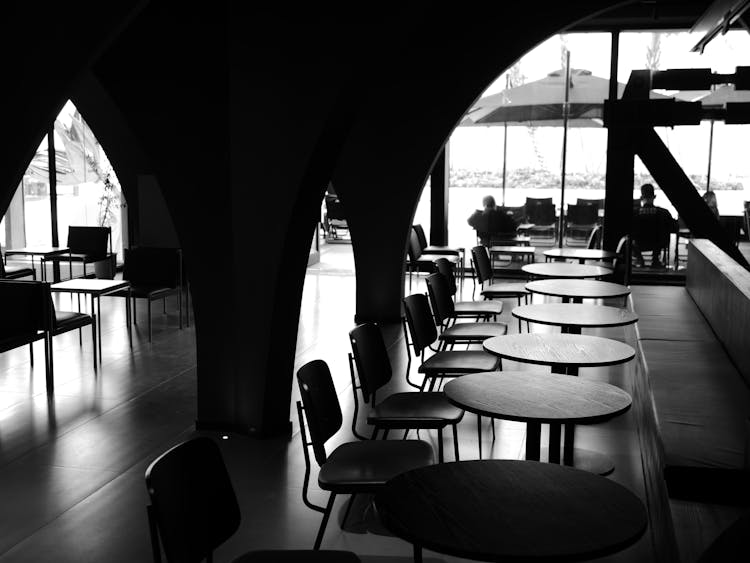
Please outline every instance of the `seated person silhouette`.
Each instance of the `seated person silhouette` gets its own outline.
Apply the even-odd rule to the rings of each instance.
[[[517,224],[513,216],[508,214],[497,207],[493,196],[485,196],[482,201],[483,206],[483,210],[476,210],[468,219],[468,223],[476,230],[481,244],[485,246],[490,246],[494,240],[505,239],[511,239],[516,236],[516,232]]]
[[[633,250],[638,266],[644,266],[643,251],[652,251],[651,268],[660,268],[664,266],[661,262],[660,257],[662,252],[669,247],[671,233],[677,231],[677,223],[666,209],[654,205],[655,194],[653,184],[644,184],[641,188],[641,206],[634,210],[632,230]]]

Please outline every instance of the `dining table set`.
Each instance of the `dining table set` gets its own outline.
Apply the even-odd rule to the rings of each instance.
[[[575,426],[601,423],[629,411],[633,400],[627,391],[610,383],[579,375],[580,369],[622,365],[635,357],[635,349],[622,341],[582,332],[596,329],[627,326],[637,322],[638,316],[627,308],[602,304],[601,299],[628,299],[629,287],[600,279],[613,271],[605,266],[588,264],[584,261],[613,258],[605,251],[574,252],[582,249],[555,249],[551,257],[579,261],[524,264],[522,269],[530,277],[525,289],[540,302],[515,307],[510,314],[526,324],[527,331],[488,338],[481,347],[500,359],[501,370],[464,375],[447,382],[443,389],[449,402],[476,416],[480,459],[439,464],[409,471],[393,478],[375,498],[375,507],[386,528],[414,545],[414,561],[422,561],[422,548],[479,561],[575,561],[604,556],[634,544],[647,529],[647,514],[642,500],[627,488],[605,477],[616,469],[613,460],[604,453],[575,447]],[[482,459],[482,417],[526,423],[525,460]],[[528,369],[503,369],[504,361],[530,365]],[[542,425],[549,425],[547,448],[542,447]]]

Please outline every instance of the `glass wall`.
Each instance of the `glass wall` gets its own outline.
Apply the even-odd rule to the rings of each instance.
[[[122,232],[124,200],[118,179],[103,149],[74,105],[68,101],[54,122],[54,141],[57,187],[57,213],[58,239],[61,246],[66,245],[68,225],[97,226],[111,226],[113,249],[122,260]],[[45,137],[28,167],[0,227],[0,241],[6,249],[27,246],[42,246],[52,244],[52,228],[47,137]]]

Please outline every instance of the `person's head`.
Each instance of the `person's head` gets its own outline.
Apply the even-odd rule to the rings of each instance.
[[[655,197],[655,193],[653,184],[648,183],[643,185],[642,185],[640,189],[641,193],[641,204],[653,204]]]
[[[494,197],[490,195],[483,197],[482,204],[485,209],[493,209],[496,207],[496,203]]]
[[[704,193],[703,198],[706,203],[709,207],[717,207],[717,200],[715,192],[709,190]]]

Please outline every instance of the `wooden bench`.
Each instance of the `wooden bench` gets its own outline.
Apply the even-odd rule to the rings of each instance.
[[[727,524],[750,505],[750,486],[748,422],[750,415],[750,274],[709,241],[696,239],[689,243],[689,264],[686,287],[636,286],[632,288],[633,305],[640,318],[637,329],[639,351],[636,376],[640,405],[638,412],[644,467],[654,503],[650,509],[661,517],[665,534],[676,533],[683,561],[698,555]]]

